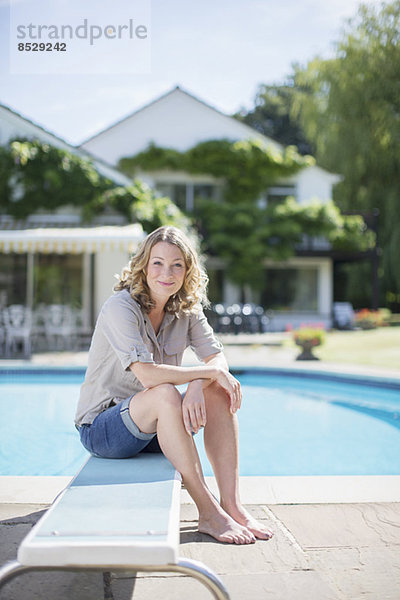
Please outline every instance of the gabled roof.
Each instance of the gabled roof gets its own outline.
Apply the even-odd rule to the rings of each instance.
[[[131,119],[155,104],[159,103],[175,93],[178,92],[197,102],[203,106],[208,108],[224,118],[232,121],[236,124],[240,124],[244,130],[248,129],[248,136],[253,137],[262,138],[268,145],[272,145],[280,149],[284,148],[280,143],[262,134],[255,129],[231,116],[224,113],[215,107],[182,88],[181,86],[177,85],[165,93],[113,123],[109,126],[83,141],[79,147],[85,146],[86,144],[108,132],[114,128]]]
[[[120,185],[127,185],[132,181],[122,173],[102,159],[95,156],[85,149],[74,146],[62,138],[12,109],[8,106],[0,103],[0,116],[1,112],[20,122],[25,126],[27,125],[37,131],[37,138],[42,140],[44,139],[55,146],[68,151],[85,159],[90,159],[101,174]]]
[[[0,102],[0,109],[4,110],[4,111],[8,112],[15,117],[31,125],[36,129],[37,129],[44,134],[50,136],[56,140],[63,145],[67,146],[71,148],[75,148],[62,138],[35,122],[31,119],[27,117],[22,115],[13,109],[6,105]]]

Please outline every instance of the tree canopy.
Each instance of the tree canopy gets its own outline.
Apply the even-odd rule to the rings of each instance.
[[[297,91],[293,105],[293,113],[300,121],[306,135],[315,146],[318,163],[330,170],[343,174],[343,180],[336,188],[334,197],[340,208],[370,212],[377,207],[380,212],[380,236],[379,243],[383,250],[382,259],[383,285],[387,301],[400,301],[400,212],[399,208],[400,184],[400,0],[379,6],[362,5],[355,18],[349,21],[341,39],[337,45],[335,57],[329,60],[314,59],[304,68],[296,67],[294,79]]]
[[[263,272],[265,259],[285,260],[294,254],[296,245],[306,236],[326,236],[337,249],[367,249],[374,244],[373,234],[365,232],[365,223],[361,217],[343,217],[333,203],[324,203],[316,201],[301,205],[291,198],[277,204],[273,203],[266,206],[260,200],[268,188],[282,178],[292,175],[313,162],[313,158],[300,156],[293,146],[281,151],[271,150],[256,140],[247,140],[235,142],[227,140],[211,140],[199,144],[184,152],[150,145],[148,149],[134,156],[121,159],[119,167],[132,177],[139,169],[147,171],[173,170],[212,175],[224,181],[224,192],[222,201],[198,198],[195,215],[191,214],[203,235],[203,249],[206,253],[224,258],[226,263],[228,278],[241,286],[248,285],[256,290],[264,285]]]
[[[233,116],[265,135],[277,141],[285,146],[295,146],[301,154],[306,155],[314,154],[313,148],[310,142],[306,137],[301,126],[293,115],[293,106],[297,90],[294,84],[293,78],[288,78],[287,83],[280,85],[268,85],[264,84],[260,85],[255,98],[255,107],[248,111],[243,109],[238,113]]]
[[[35,140],[19,139],[11,141],[7,147],[0,147],[0,211],[16,218],[23,219],[40,209],[54,211],[64,206],[80,207],[83,220],[89,222],[96,216],[109,209],[115,210],[126,217],[127,221],[139,221],[145,230],[150,231],[164,224],[172,224],[185,229],[189,229],[190,221],[168,198],[158,196],[147,184],[135,179],[130,186],[121,186],[100,174],[91,161],[72,153]]]

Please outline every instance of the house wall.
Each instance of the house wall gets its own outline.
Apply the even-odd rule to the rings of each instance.
[[[305,203],[314,198],[316,198],[324,202],[332,198],[332,186],[340,181],[340,177],[323,170],[316,166],[311,166],[300,171],[293,180],[296,184],[297,192],[296,198],[299,203]]]
[[[104,303],[112,293],[112,289],[117,281],[115,275],[121,273],[122,269],[129,261],[129,253],[117,250],[113,251],[108,250],[98,252],[95,257],[94,272],[94,321],[95,321]]]

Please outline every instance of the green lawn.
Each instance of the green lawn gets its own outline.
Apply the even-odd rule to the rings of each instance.
[[[341,363],[349,363],[367,365],[383,368],[396,369],[400,370],[400,327],[384,327],[373,330],[359,331],[335,331],[327,333],[325,343],[314,351],[316,355],[323,361]]]

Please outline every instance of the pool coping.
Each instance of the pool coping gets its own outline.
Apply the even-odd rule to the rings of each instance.
[[[400,475],[379,475],[375,476],[240,476],[240,490],[242,502],[246,504],[323,504],[400,502]],[[50,504],[73,478],[69,476],[0,476],[0,504]],[[218,496],[218,489],[214,477],[205,477],[206,481],[212,492]],[[192,504],[193,501],[186,490],[182,488],[181,497],[181,504]]]

